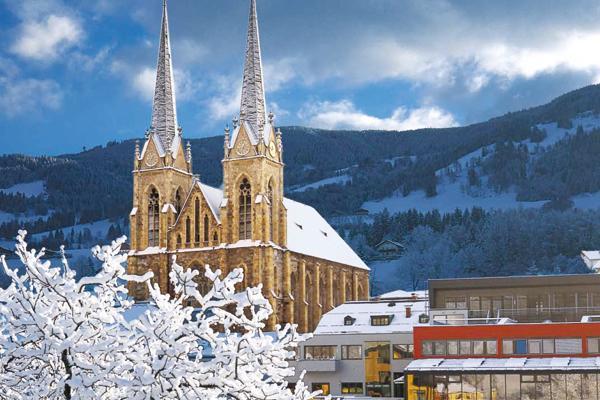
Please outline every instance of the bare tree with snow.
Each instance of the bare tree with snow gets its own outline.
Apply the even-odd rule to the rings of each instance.
[[[289,389],[287,380],[295,374],[288,362],[300,342],[306,339],[308,335],[298,335],[294,326],[288,325],[269,334],[263,333],[264,322],[272,312],[269,302],[261,295],[261,286],[236,293],[235,285],[243,280],[242,270],[237,269],[223,277],[220,270],[213,270],[207,266],[205,275],[214,285],[206,295],[199,293],[196,282],[199,272],[185,269],[174,262],[169,276],[173,289],[173,295],[160,293],[158,286],[151,283],[152,273],[141,276],[128,276],[123,265],[126,260],[120,249],[125,238],[114,241],[111,246],[95,247],[92,252],[103,264],[97,275],[77,280],[64,257],[60,267],[55,267],[43,260],[44,251],[29,250],[25,241],[26,232],[20,231],[17,240],[16,251],[25,269],[10,269],[5,260],[1,259],[4,270],[12,282],[8,289],[0,289],[0,397],[19,399],[264,399],[300,400],[313,398],[319,393],[310,393],[300,379],[294,389]],[[124,315],[134,304],[127,299],[126,282],[132,280],[148,285],[151,300],[143,315],[128,322]]]

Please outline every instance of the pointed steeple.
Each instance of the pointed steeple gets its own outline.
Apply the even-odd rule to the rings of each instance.
[[[241,101],[240,120],[248,123],[254,130],[254,134],[259,138],[266,123],[265,98],[262,67],[260,43],[256,4],[256,0],[250,0],[250,10],[247,39]]]
[[[157,135],[165,151],[171,151],[176,152],[180,134],[177,119],[175,88],[172,60],[167,8],[167,1],[163,0],[163,10],[161,32],[158,56],[156,82],[152,113],[152,119],[150,133]]]

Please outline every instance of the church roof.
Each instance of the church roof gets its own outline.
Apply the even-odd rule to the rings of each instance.
[[[175,83],[174,79],[168,17],[166,0],[163,0],[163,12],[158,57],[155,90],[153,102],[151,126],[149,132],[159,151],[162,157],[165,151],[169,151],[176,157],[180,139],[180,135],[177,117],[175,89]]]
[[[248,26],[247,41],[243,78],[240,114],[240,121],[248,124],[252,129],[248,132],[249,136],[254,136],[253,141],[257,142],[262,133],[266,123],[266,105],[264,85],[261,55],[260,42],[256,4],[256,0],[251,0]]]
[[[284,205],[287,210],[287,249],[294,252],[362,269],[369,270],[369,268],[344,240],[314,208],[292,200],[284,198]],[[222,190],[200,183],[200,187],[215,216],[219,219],[220,206],[223,200],[223,194]]]

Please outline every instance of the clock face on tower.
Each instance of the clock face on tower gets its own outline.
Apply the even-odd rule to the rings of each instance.
[[[271,140],[269,147],[269,152],[271,156],[271,157],[275,158],[277,154],[276,151],[276,147],[274,142],[272,141]]]
[[[239,156],[243,156],[247,155],[250,149],[250,144],[249,144],[247,139],[246,138],[242,138],[236,152]]]
[[[158,162],[158,157],[156,153],[155,152],[151,152],[147,157],[145,162],[146,166],[150,167],[154,167]]]

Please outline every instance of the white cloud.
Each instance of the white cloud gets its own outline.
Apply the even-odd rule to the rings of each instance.
[[[410,130],[422,128],[437,128],[455,126],[458,125],[451,113],[434,106],[425,106],[409,110],[404,107],[397,108],[390,117],[381,118],[367,114],[357,109],[350,100],[342,100],[338,102],[326,101],[306,104],[299,114],[299,118],[305,120],[307,125],[317,128],[330,129],[375,130]]]
[[[83,31],[78,21],[70,17],[51,14],[40,21],[25,21],[20,28],[18,37],[16,41],[11,47],[12,52],[24,58],[32,59],[37,61],[48,62],[54,61],[67,50],[78,44],[83,37]]]
[[[63,98],[63,94],[59,84],[52,80],[22,79],[14,78],[0,77],[0,112],[9,117],[13,117],[32,112],[37,112],[41,109],[57,109],[61,106]]]
[[[293,79],[297,77],[297,73],[295,68],[301,61],[291,57],[287,57],[273,62],[266,62],[264,65],[264,72],[265,88],[267,92],[273,92],[278,90]]]
[[[132,77],[131,83],[132,87],[139,95],[143,99],[147,101],[151,101],[154,95],[156,79],[156,73],[154,69],[149,67],[143,67],[136,72]]]
[[[216,76],[211,83],[211,90],[214,94],[207,100],[206,104],[208,108],[209,118],[214,121],[217,121],[234,117],[239,112],[241,99],[241,83],[237,77],[227,76]]]

